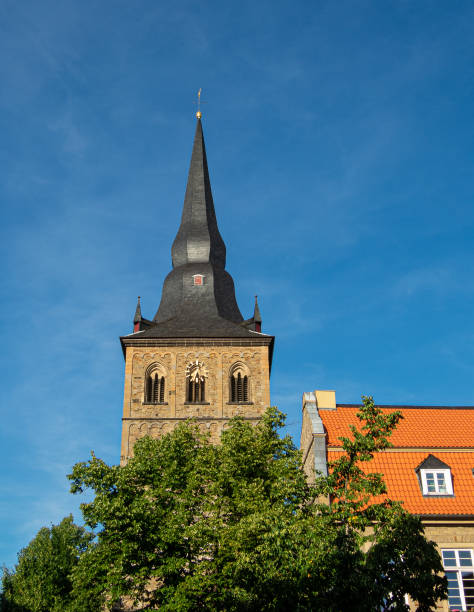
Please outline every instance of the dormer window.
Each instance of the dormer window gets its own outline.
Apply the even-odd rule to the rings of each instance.
[[[447,495],[452,494],[451,477],[450,470],[439,470],[435,471],[421,470],[421,476],[423,492],[426,495]]]
[[[450,467],[446,464],[434,456],[430,454],[415,470],[419,478],[423,495],[430,496],[444,496],[453,495],[453,487]]]

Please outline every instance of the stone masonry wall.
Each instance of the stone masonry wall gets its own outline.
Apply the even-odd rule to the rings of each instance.
[[[177,424],[190,418],[195,418],[202,430],[210,432],[212,441],[218,443],[222,431],[231,416],[239,415],[256,422],[270,404],[269,367],[268,346],[217,346],[207,347],[191,346],[156,347],[127,347],[126,354],[121,459],[122,464],[133,454],[133,445],[138,438],[148,435],[157,438],[172,430]],[[186,403],[186,367],[197,360],[204,365],[207,373],[205,404],[194,404]],[[147,369],[154,364],[159,364],[166,374],[165,404],[150,404],[145,402],[145,377]],[[240,404],[230,403],[230,393],[229,372],[235,363],[243,363],[249,371],[249,402]]]

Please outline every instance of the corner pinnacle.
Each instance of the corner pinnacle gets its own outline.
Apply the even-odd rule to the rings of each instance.
[[[255,326],[255,331],[261,332],[261,329],[262,319],[258,304],[258,297],[259,296],[255,295],[255,301],[254,314],[253,318]]]
[[[138,296],[137,304],[135,314],[133,321],[134,325],[134,331],[139,331],[140,324],[142,319],[141,311],[140,296]]]

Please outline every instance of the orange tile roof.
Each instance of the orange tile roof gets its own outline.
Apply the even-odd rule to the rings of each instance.
[[[415,407],[391,406],[381,408],[386,413],[401,410],[404,418],[400,421],[390,440],[397,448],[474,448],[474,407],[468,407]],[[339,436],[350,436],[348,424],[352,423],[357,425],[359,422],[356,415],[360,407],[354,405],[350,406],[338,405],[336,410],[319,410],[319,414],[328,433],[328,446],[340,446]]]
[[[403,501],[403,507],[411,513],[425,515],[474,515],[474,477],[472,471],[474,464],[474,452],[447,452],[439,451],[434,453],[436,457],[447,464],[451,469],[453,481],[454,496],[423,496],[418,480],[415,469],[428,455],[428,451],[385,451],[375,455],[372,461],[360,464],[361,468],[368,472],[378,472],[383,474],[387,489],[387,495],[373,501],[380,501],[386,496],[393,500]],[[328,461],[333,461],[341,455],[341,451],[328,451]]]

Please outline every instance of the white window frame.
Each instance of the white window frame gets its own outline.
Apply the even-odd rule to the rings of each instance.
[[[449,603],[449,610],[459,610],[466,611],[472,609],[474,601],[466,602],[466,598],[463,580],[463,573],[467,574],[471,574],[472,585],[474,588],[474,550],[465,548],[467,549],[442,549],[442,555],[443,565],[446,576],[448,580],[448,598],[457,598],[461,603]],[[470,559],[468,557],[465,553],[469,553]],[[463,553],[461,557],[460,553]]]
[[[420,470],[423,495],[435,496],[444,495],[453,495],[453,490],[451,474],[451,469],[439,469],[441,468],[430,469],[426,468]],[[431,474],[434,478],[435,491],[429,491],[429,484],[428,480],[431,480]],[[443,477],[446,489],[445,491],[441,490],[438,474]]]

